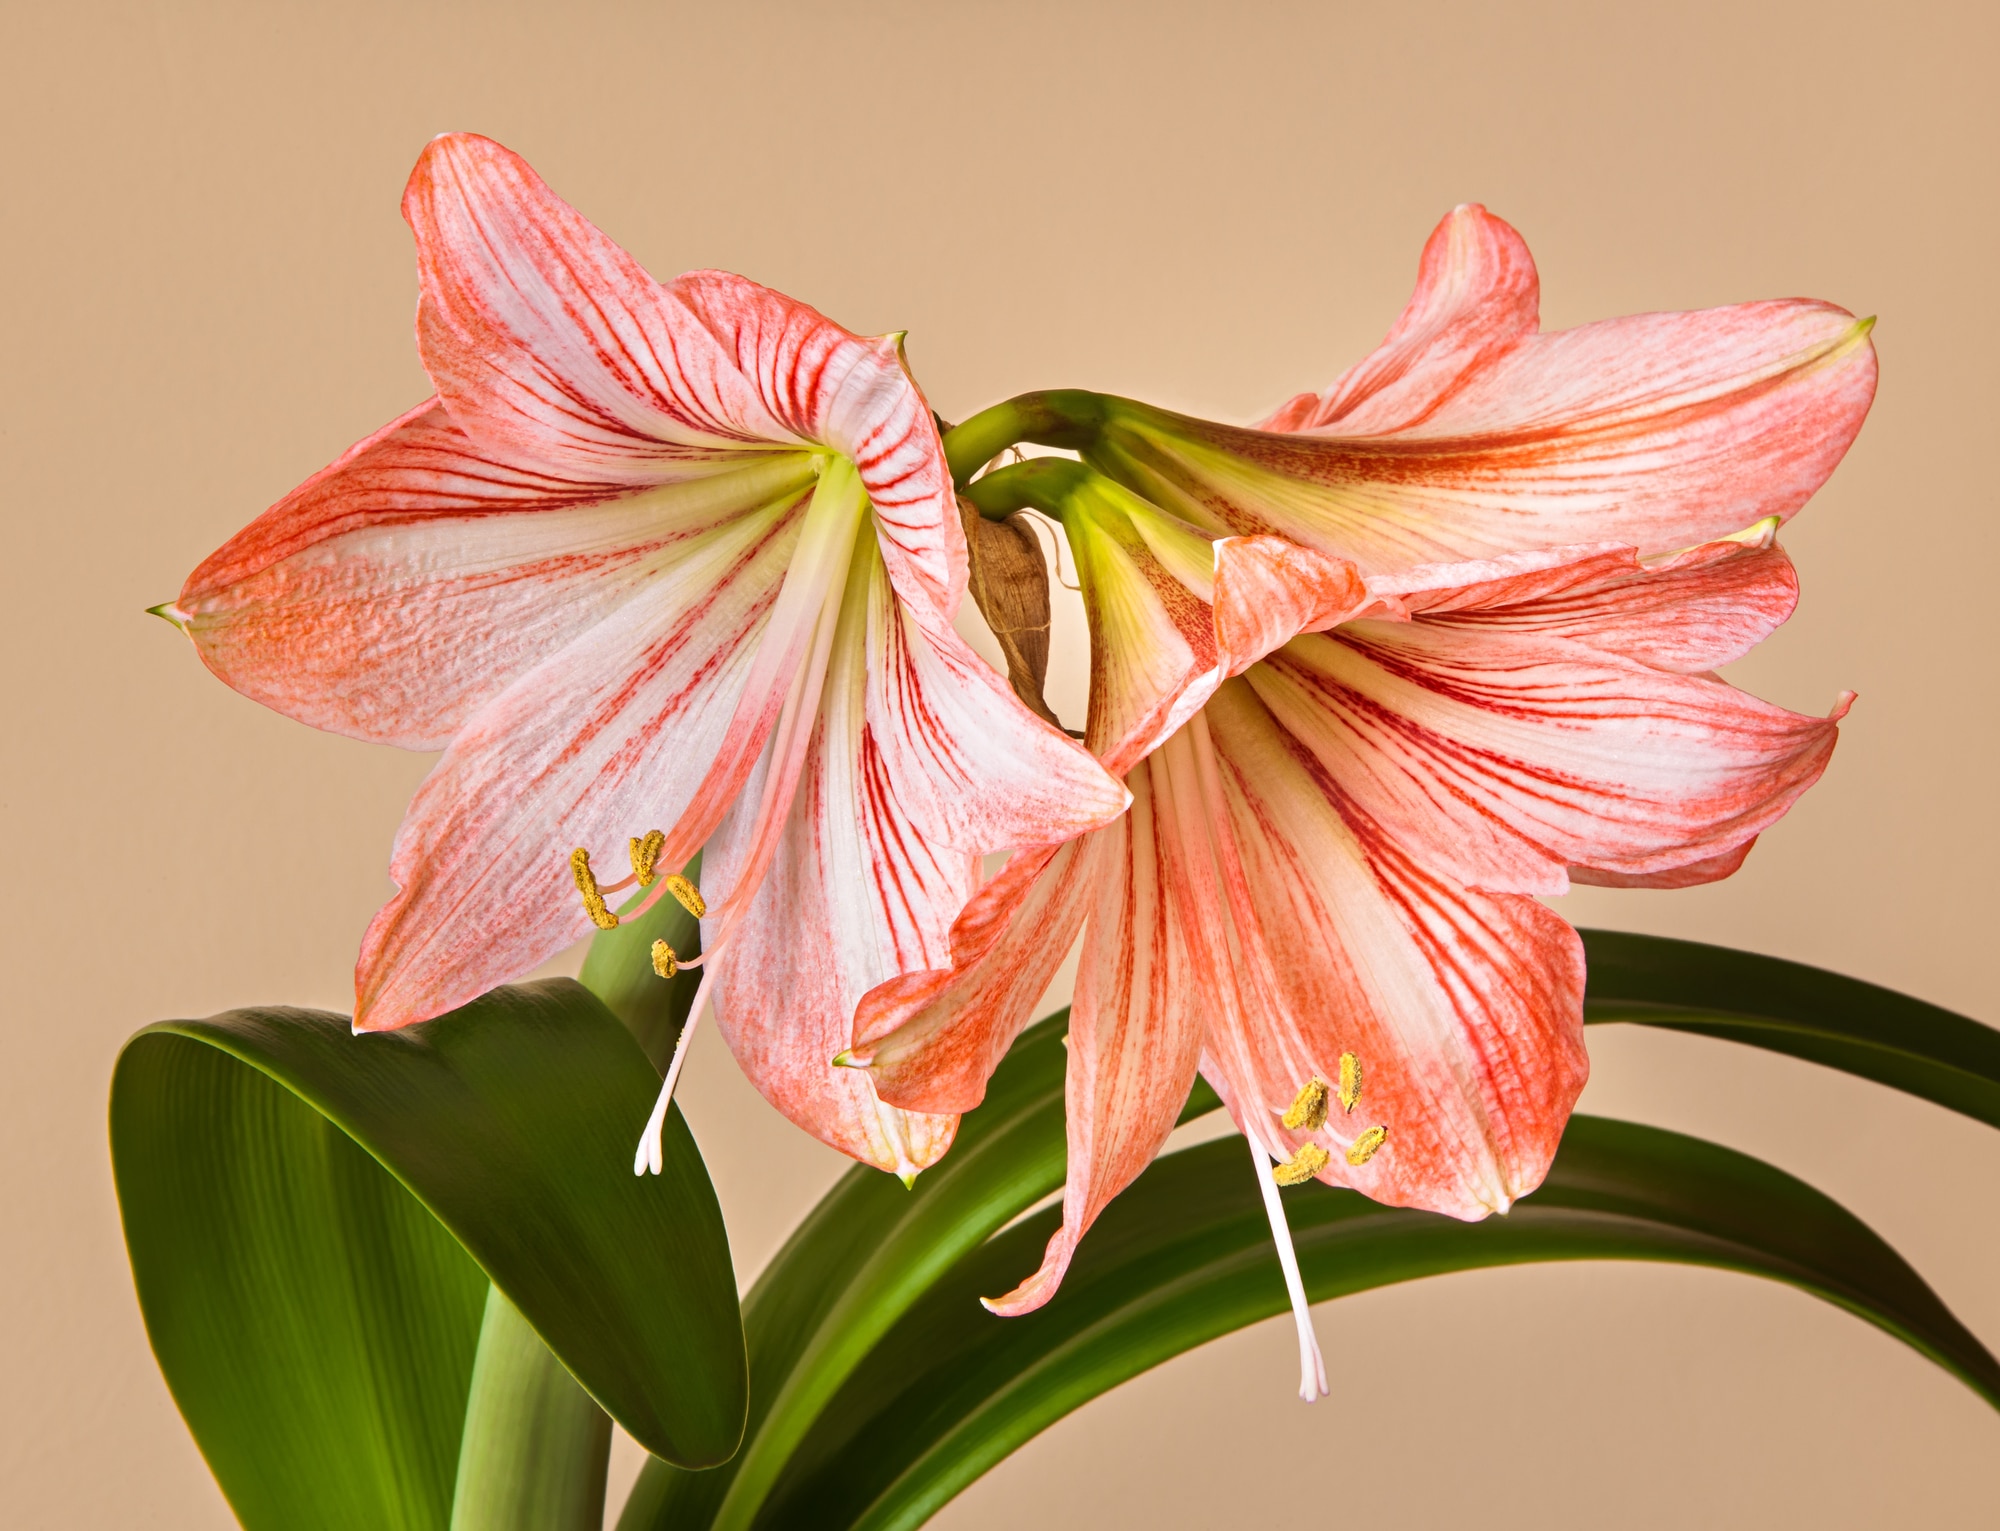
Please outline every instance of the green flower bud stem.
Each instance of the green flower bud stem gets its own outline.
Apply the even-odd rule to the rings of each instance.
[[[1060,458],[1035,458],[997,470],[971,483],[960,492],[986,518],[1000,521],[1020,510],[1033,509],[1061,520],[1067,500],[1100,477],[1083,463]]]
[[[1047,390],[1023,394],[979,412],[945,434],[943,444],[955,484],[962,490],[974,473],[1008,447],[1026,442],[1080,451],[1093,440],[1105,415],[1106,396],[1083,390]]]

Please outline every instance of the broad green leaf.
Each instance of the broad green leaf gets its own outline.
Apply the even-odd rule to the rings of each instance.
[[[965,1117],[952,1150],[908,1191],[893,1176],[857,1165],[828,1193],[766,1269],[743,1304],[750,1349],[751,1417],[744,1448],[733,1461],[711,1472],[688,1473],[656,1461],[647,1464],[619,1519],[620,1531],[677,1531],[685,1526],[748,1525],[796,1445],[855,1366],[900,1317],[954,1262],[1061,1184],[1065,1162],[1062,1082],[1067,1011],[1046,1018],[1021,1035],[996,1071],[982,1106]],[[1189,1110],[1196,1115],[1219,1103],[1200,1085]]]
[[[665,1175],[634,1178],[630,1152],[659,1080],[631,1035],[579,985],[561,981],[499,990],[451,1015],[391,1034],[354,1037],[341,1016],[291,1010],[249,1010],[148,1028],[127,1045],[114,1077],[111,1114],[115,1173],[142,1310],[170,1387],[239,1515],[250,1527],[445,1526],[488,1277],[591,1395],[652,1452],[698,1466],[729,1456],[745,1411],[744,1353],[727,1246],[714,1194],[679,1113],[669,1115]]]
[[[178,1405],[239,1520],[249,1531],[443,1531],[448,1526],[466,1400],[488,1281],[452,1238],[364,1149],[280,1084],[214,1047],[153,1031],[131,1042],[119,1063],[111,1101],[111,1131],[118,1195],[137,1288],[154,1351]]]
[[[497,1287],[489,1287],[466,1413],[449,1531],[602,1531],[610,1437],[610,1419],[581,1388]]]
[[[1721,1038],[1802,1058],[1895,1087],[2000,1128],[2000,1030],[1888,989],[1813,967],[1724,947],[1621,932],[1582,930],[1588,965],[1586,1020],[1593,1023],[1632,1022]]]
[[[1240,1144],[1230,1138],[1164,1157],[1112,1204],[1084,1242],[1059,1294],[1045,1309],[1020,1319],[995,1319],[975,1299],[1008,1287],[1035,1264],[1060,1215],[1052,1208],[1009,1229],[960,1261],[869,1354],[823,1411],[765,1501],[757,1526],[880,1531],[917,1526],[1008,1453],[1079,1405],[1166,1359],[1286,1309],[1287,1301],[1257,1190]],[[1712,1266],[1785,1281],[1854,1312],[1912,1345],[2000,1407],[2000,1366],[1893,1250],[1833,1201],[1781,1171],[1730,1150],[1655,1128],[1576,1116],[1544,1186],[1507,1215],[1471,1225],[1434,1214],[1386,1208],[1353,1193],[1310,1184],[1285,1194],[1309,1294],[1317,1301],[1441,1273],[1541,1261],[1639,1259]]]

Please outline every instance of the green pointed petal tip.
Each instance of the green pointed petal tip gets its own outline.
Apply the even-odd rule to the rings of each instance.
[[[184,633],[188,631],[188,615],[180,610],[174,602],[168,601],[145,609],[147,614],[156,616],[167,622],[178,630]]]
[[[848,1049],[836,1054],[830,1061],[830,1066],[838,1068],[851,1068],[860,1067],[853,1059],[852,1049]]]
[[[920,1171],[913,1169],[911,1170],[897,1172],[897,1177],[901,1182],[906,1190],[914,1190]]]

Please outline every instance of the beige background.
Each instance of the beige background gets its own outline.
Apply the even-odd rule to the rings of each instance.
[[[1738,670],[1741,683],[1804,710],[1861,692],[1828,777],[1729,884],[1683,894],[1579,894],[1572,918],[1731,942],[1829,965],[1994,1019],[1994,713],[1995,13],[1989,5],[1206,5],[490,6],[6,5],[0,12],[0,123],[4,123],[4,584],[5,1068],[1,1070],[0,1521],[18,1526],[224,1527],[229,1518],[153,1367],[128,1284],[107,1168],[101,1111],[116,1048],[142,1022],[260,1000],[343,1005],[355,940],[384,895],[387,842],[426,760],[311,733],[226,692],[144,608],[263,505],[427,391],[412,347],[413,261],[396,200],[428,136],[473,127],[505,141],[658,274],[718,264],[782,287],[864,332],[908,327],[912,360],[947,417],[1033,385],[1092,385],[1236,420],[1330,377],[1377,340],[1404,300],[1426,231],[1457,200],[1482,199],[1525,231],[1542,265],[1547,322],[1808,293],[1881,315],[1882,396],[1856,450],[1789,537],[1807,592],[1795,621]],[[1320,1329],[1357,1405],[1298,1406],[1282,1324],[1219,1342],[1084,1410],[1026,1448],[941,1517],[951,1529],[1039,1525],[1976,1526],[1994,1523],[2000,1420],[1944,1374],[1855,1320],[1783,1288],[1714,1273],[1579,1266],[1448,1278],[1322,1308]],[[1596,1035],[1588,1107],[1712,1135],[1807,1176],[1894,1240],[1987,1342],[2000,1346],[2000,1134],[1855,1080],[1718,1044],[1615,1031]],[[714,1045],[698,1050],[685,1093],[748,1277],[840,1166],[757,1101]]]

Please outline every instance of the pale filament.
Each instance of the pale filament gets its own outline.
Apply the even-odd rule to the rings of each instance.
[[[661,1174],[664,1163],[663,1135],[665,1119],[694,1034],[706,1007],[714,969],[704,972],[677,1041],[659,1093],[642,1135],[635,1157],[633,1171],[635,1175]]]
[[[1217,917],[1231,970],[1219,985],[1227,1002],[1240,1003],[1241,988],[1259,979],[1235,922],[1239,899],[1248,895],[1240,856],[1229,827],[1231,821],[1205,716],[1199,711],[1152,756],[1149,766],[1157,783],[1164,775],[1173,804],[1172,818],[1188,858],[1187,870],[1202,882],[1200,902]],[[1295,1320],[1301,1366],[1300,1399],[1309,1403],[1328,1394],[1326,1371],[1273,1170],[1275,1159],[1260,1138],[1246,1131],[1259,1186]]]
[[[1246,1134],[1267,1216],[1294,1315],[1298,1339],[1301,1370],[1299,1397],[1308,1404],[1329,1393],[1325,1362],[1319,1347],[1279,1189],[1272,1175],[1274,1161],[1260,1142]]]

